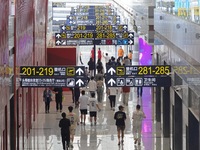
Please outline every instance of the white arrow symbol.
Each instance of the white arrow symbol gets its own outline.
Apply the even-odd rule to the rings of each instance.
[[[127,36],[131,38],[133,37],[133,34],[131,33]]]
[[[66,29],[65,26],[62,26],[62,29],[65,30]]]
[[[115,81],[114,79],[113,81],[112,77],[108,82],[108,85],[109,83],[112,87],[113,85],[113,84],[117,83]]]
[[[76,83],[76,85],[77,83],[80,87],[82,83],[83,85],[84,83],[80,78]]]
[[[112,76],[113,74],[113,73],[117,72],[115,70],[114,68],[113,70],[112,66],[108,71],[108,74],[109,72]]]
[[[57,34],[56,37],[59,38],[62,36],[59,34]]]
[[[132,42],[134,41],[130,40],[127,42],[131,45],[134,43]]]
[[[85,72],[80,68],[78,68],[76,71],[77,74],[78,72],[78,75],[82,75],[80,74]]]
[[[124,27],[123,25],[123,29],[126,30],[127,28],[126,24]]]
[[[60,45],[61,43],[58,39],[56,42],[57,45]]]

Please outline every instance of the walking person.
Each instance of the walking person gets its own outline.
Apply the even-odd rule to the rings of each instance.
[[[53,90],[55,94],[56,104],[56,109],[58,113],[59,109],[61,113],[62,111],[62,102],[63,94],[62,96],[63,91],[61,87],[57,87],[59,88],[54,88],[54,90]]]
[[[88,86],[90,94],[91,96],[91,94],[96,92],[97,88],[96,81],[94,81],[94,76],[92,76],[88,84]]]
[[[116,96],[118,92],[118,89],[115,87],[109,87],[108,89],[108,93],[109,97],[111,110],[115,111],[113,110],[115,110]]]
[[[43,100],[45,103],[45,113],[49,113],[50,105],[50,103],[52,100],[51,96],[52,98],[52,93],[50,89],[48,87],[44,89],[46,90],[43,91]]]
[[[104,85],[103,81],[101,77],[100,76],[97,82],[97,99],[99,103],[102,103],[103,95],[103,91]]]
[[[121,142],[123,145],[124,141],[124,134],[125,126],[126,114],[127,113],[123,112],[124,108],[121,104],[118,108],[119,108],[119,112],[118,110],[114,115],[114,118],[116,121],[115,125],[117,126],[118,138],[118,145],[120,145],[120,136],[121,138]]]
[[[129,49],[128,58],[130,61],[130,66],[132,63],[132,51],[130,50]]]
[[[78,106],[78,103],[80,95],[80,88],[79,87],[75,87],[74,90],[74,96],[75,104],[75,108],[79,107]]]
[[[89,69],[90,77],[93,76],[94,76],[94,73],[95,69],[94,71],[95,67],[95,64],[93,59],[91,57],[90,60],[88,62]]]
[[[143,87],[137,87],[137,98],[139,98],[139,96],[142,97],[143,89]]]
[[[105,64],[107,70],[107,65],[108,65],[110,58],[108,55],[108,53],[105,53],[105,57],[103,54],[103,56],[105,60]]]
[[[96,125],[96,122],[97,118],[96,120],[97,114],[97,107],[99,111],[101,110],[97,102],[97,99],[95,97],[95,93],[91,93],[91,98],[89,98],[88,102],[90,114],[90,118],[91,126],[93,125],[93,117],[94,119],[94,125]]]
[[[85,90],[82,90],[81,93],[82,94],[79,98],[80,109],[81,115],[81,123],[80,121],[81,125],[83,123],[85,125],[86,116],[87,112],[88,101],[89,97],[86,95],[85,94]]]
[[[71,139],[70,143],[70,147],[73,148],[73,143],[74,137],[76,130],[77,125],[79,125],[79,118],[76,114],[76,113],[73,112],[73,107],[71,106],[69,106],[68,109],[69,112],[67,113],[66,118],[68,118],[70,121],[70,126],[71,124],[70,129],[70,139]]]
[[[120,46],[118,50],[118,58],[121,59],[122,62],[124,55],[124,49],[123,51],[122,46]]]
[[[61,114],[62,118],[59,123],[59,127],[61,128],[61,134],[62,140],[63,150],[68,150],[69,145],[70,141],[70,120],[66,118],[66,113],[62,112],[64,113]]]
[[[142,112],[140,108],[142,107],[140,105],[136,105],[136,111],[133,112],[133,117],[132,115],[133,123],[133,128],[134,140],[134,144],[137,144],[137,141],[139,146],[141,143],[141,138],[142,122],[143,118],[147,118],[146,117],[143,111]]]
[[[126,86],[124,86],[123,88],[122,86],[122,90],[123,104],[126,106],[128,106],[129,96],[130,91],[130,87]]]
[[[98,59],[101,60],[102,58],[102,53],[100,48],[98,48]]]

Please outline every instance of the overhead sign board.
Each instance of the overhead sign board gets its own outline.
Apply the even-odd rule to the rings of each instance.
[[[83,66],[22,66],[20,67],[20,71],[21,83],[20,81],[21,87],[81,87],[85,86],[86,81],[85,72],[85,67]]]
[[[95,45],[93,44],[100,45],[134,45],[134,33],[132,32],[123,32],[119,33],[111,32],[105,32],[101,31],[103,32],[97,32],[95,33],[91,32],[73,33],[65,33],[67,32],[61,33],[55,33],[55,45],[58,46],[78,45]]]
[[[73,32],[82,32],[87,31],[100,32],[104,31],[105,32],[128,32],[128,25],[124,24],[120,25],[71,25],[73,26],[69,25],[61,25],[60,28],[61,33],[66,32],[66,33]]]

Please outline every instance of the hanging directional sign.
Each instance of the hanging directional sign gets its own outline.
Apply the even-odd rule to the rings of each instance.
[[[164,77],[157,77],[159,76],[153,77],[123,77],[110,76],[106,77],[106,85],[109,87],[121,87],[125,86],[134,87],[167,87],[171,86],[171,78],[166,76]]]
[[[128,32],[128,25],[124,24],[122,25],[70,25],[72,26],[68,25],[62,25],[60,26],[60,30],[61,32],[59,33],[67,32],[65,33],[74,32],[80,32],[87,31],[100,32],[104,31],[105,32],[119,32],[117,33],[124,32]]]
[[[110,76],[114,76],[112,75],[119,76],[140,76],[151,75],[158,76],[169,75],[171,71],[171,66],[167,65],[150,65],[148,66],[108,66],[107,69],[107,75]]]
[[[23,87],[84,87],[86,82],[86,78],[56,78],[48,77],[50,78],[38,77],[22,77],[20,82],[20,86]]]

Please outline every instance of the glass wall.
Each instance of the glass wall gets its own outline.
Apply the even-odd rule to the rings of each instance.
[[[200,11],[199,13],[200,5],[200,0],[157,0],[156,3],[156,8],[161,9],[163,11],[167,11],[165,12],[171,13],[185,19],[187,19],[191,21],[199,24],[200,22]]]

